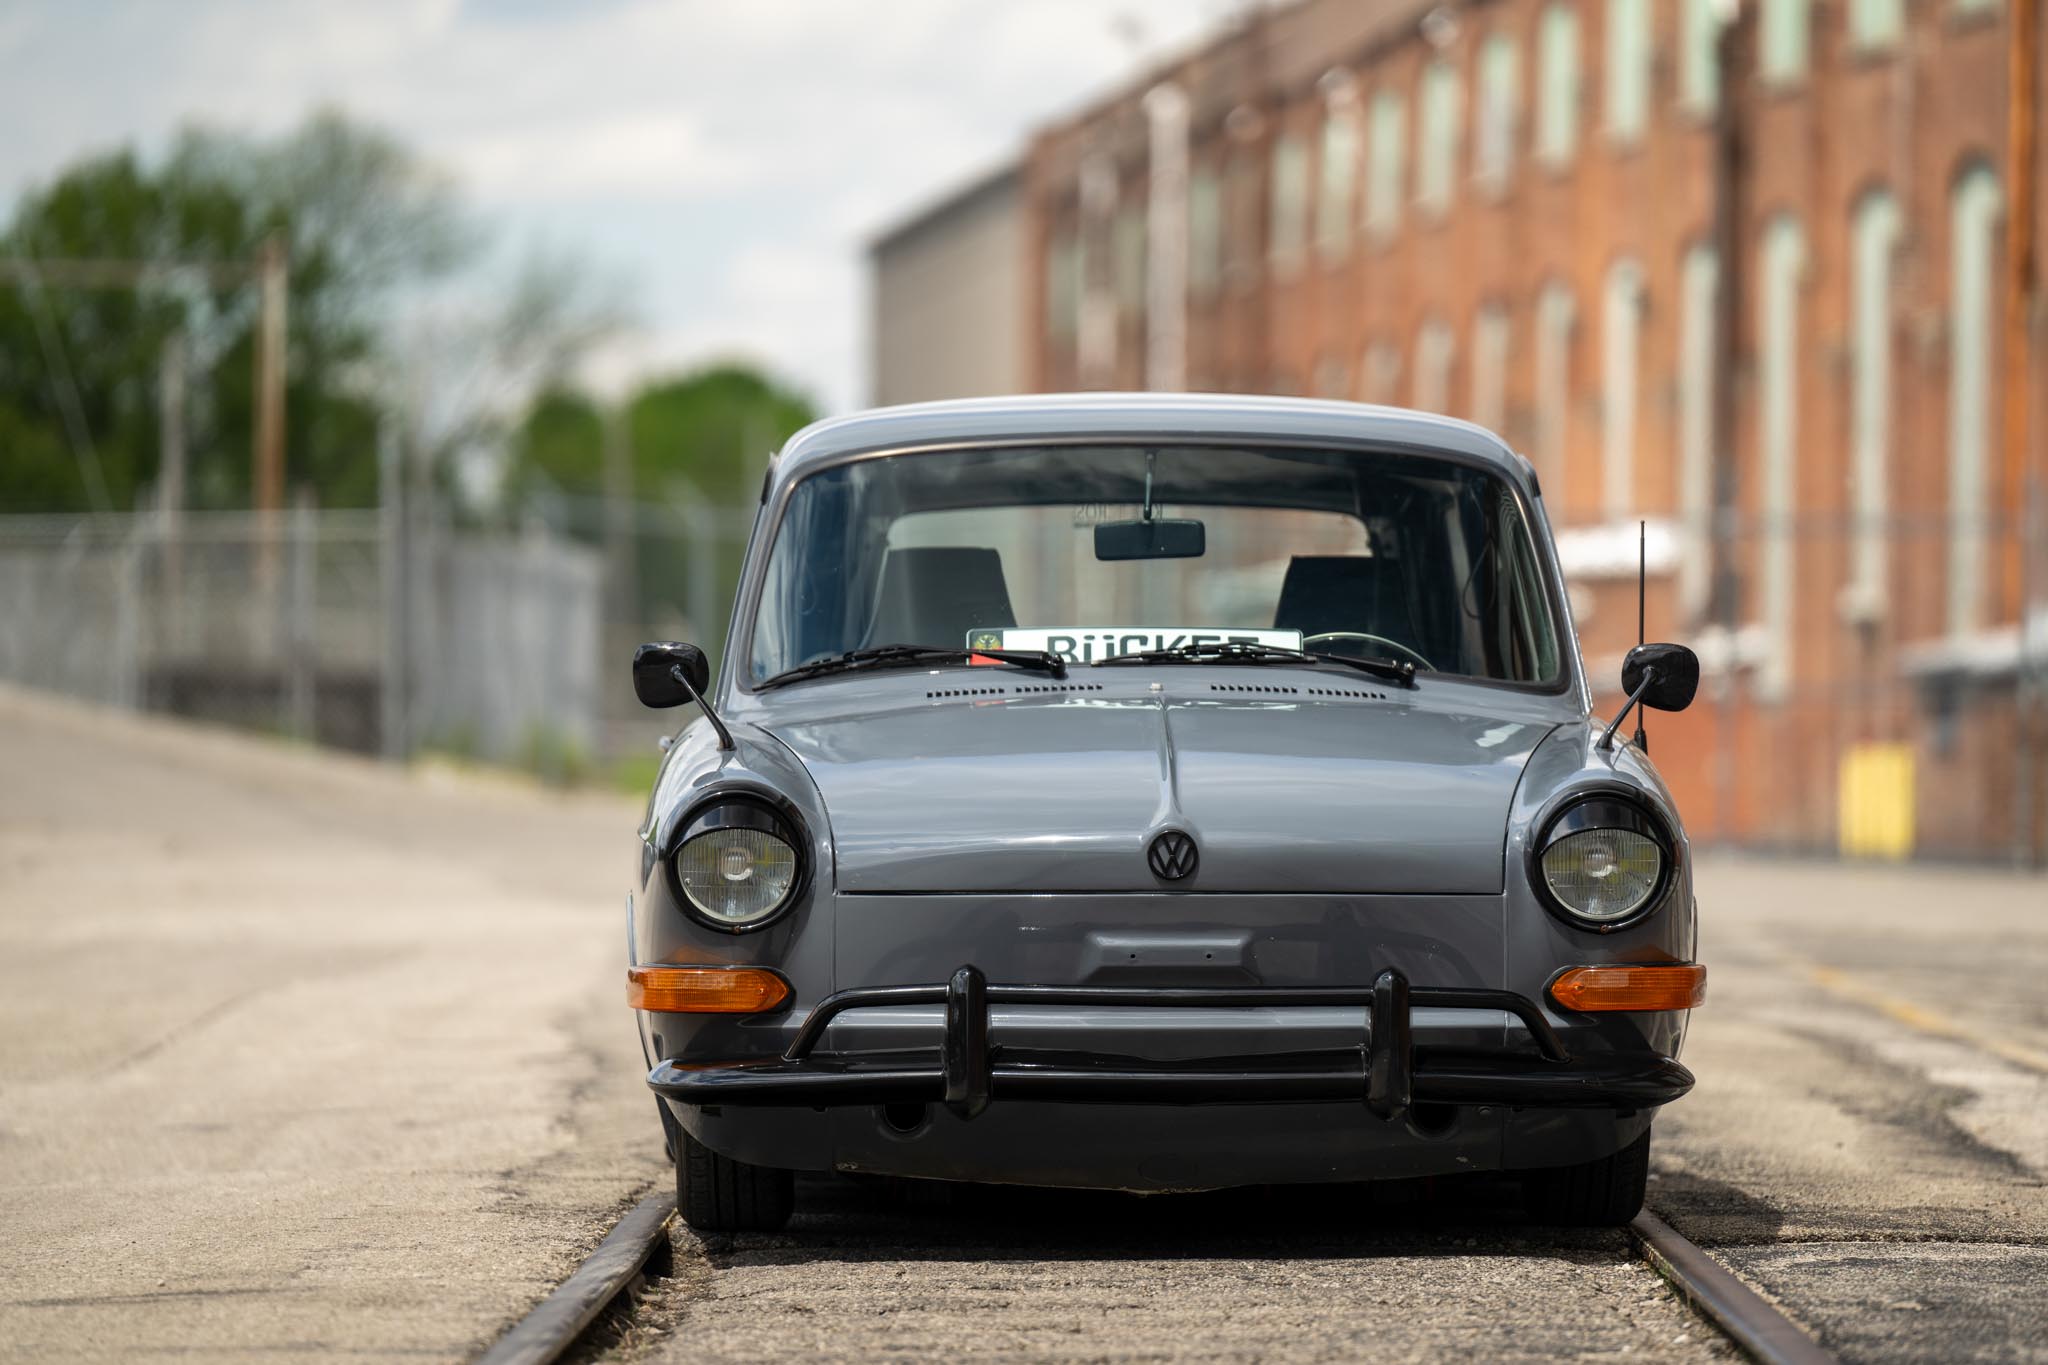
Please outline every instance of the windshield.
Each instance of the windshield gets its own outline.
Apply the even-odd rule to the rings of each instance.
[[[1068,446],[915,452],[855,461],[824,469],[796,485],[775,537],[753,625],[748,672],[755,683],[805,663],[883,644],[1049,650],[1083,666],[1119,654],[1227,640],[1414,663],[1418,670],[1527,684],[1553,684],[1562,679],[1558,631],[1517,500],[1494,475],[1441,458],[1367,451],[1209,446]]]

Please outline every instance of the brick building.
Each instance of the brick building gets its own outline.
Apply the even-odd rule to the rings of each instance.
[[[1701,702],[1683,716],[1651,721],[1654,748],[1699,835],[1791,849],[1993,857],[2048,851],[2048,793],[2037,681],[2048,660],[2048,607],[2021,608],[2048,600],[2045,436],[2013,448],[2003,438],[2009,12],[1999,0],[1307,0],[1266,11],[1034,138],[1021,165],[1025,374],[1036,389],[1175,388],[1293,393],[1397,403],[1469,417],[1500,432],[1538,468],[1594,677],[1611,680],[1634,633],[1637,520],[1648,519],[1650,635],[1693,642],[1709,668]],[[2048,412],[2043,309],[2025,316],[2033,412]]]

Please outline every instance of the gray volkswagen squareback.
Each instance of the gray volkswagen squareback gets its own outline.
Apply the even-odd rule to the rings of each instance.
[[[808,427],[775,460],[763,489],[721,667],[683,642],[643,645],[632,666],[647,705],[699,707],[669,747],[647,809],[629,921],[628,989],[691,1226],[773,1230],[790,1218],[797,1171],[1148,1191],[1511,1171],[1540,1222],[1618,1224],[1641,1207],[1654,1114],[1693,1084],[1677,1058],[1689,1010],[1703,1000],[1687,842],[1669,793],[1620,716],[1595,717],[1535,473],[1488,431],[1420,413],[1325,402],[1231,397],[1084,395],[957,402],[870,412]],[[1697,660],[1680,645],[1635,649],[1621,676],[1632,705],[1682,709],[1698,684]]]

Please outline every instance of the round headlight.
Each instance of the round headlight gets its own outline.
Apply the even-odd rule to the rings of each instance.
[[[752,807],[724,807],[698,819],[673,857],[677,883],[692,907],[710,924],[735,931],[755,927],[772,917],[788,903],[798,883],[801,870],[800,854],[769,815]]]
[[[1646,813],[1628,802],[1595,798],[1569,808],[1551,824],[1538,861],[1542,889],[1554,906],[1587,927],[1603,929],[1629,921],[1652,906],[1667,881],[1671,858],[1660,830]]]

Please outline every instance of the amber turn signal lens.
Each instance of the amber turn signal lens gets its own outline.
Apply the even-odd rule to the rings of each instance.
[[[792,988],[777,972],[762,968],[703,966],[637,966],[628,969],[627,1002],[633,1009],[677,1013],[757,1013],[775,1009],[788,999]]]
[[[1550,994],[1561,1007],[1580,1012],[1685,1010],[1700,1006],[1706,997],[1706,968],[1698,963],[1663,965],[1613,965],[1578,967],[1562,973],[1551,985]]]

